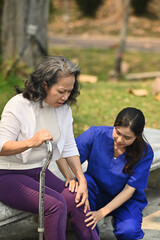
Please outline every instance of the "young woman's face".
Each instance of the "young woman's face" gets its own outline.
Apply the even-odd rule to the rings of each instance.
[[[114,143],[117,148],[125,148],[130,145],[134,142],[136,138],[135,134],[131,131],[130,127],[115,126],[113,130],[113,137]]]
[[[75,80],[75,76],[73,75],[71,75],[67,77],[61,77],[59,78],[57,83],[55,84],[50,88],[49,89],[47,85],[45,85],[45,89],[47,93],[47,95],[45,99],[44,100],[47,104],[55,108],[57,108],[65,103],[69,96],[70,96],[72,89],[73,91]]]

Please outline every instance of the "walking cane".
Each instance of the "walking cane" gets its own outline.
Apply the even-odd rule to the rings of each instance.
[[[52,142],[50,141],[46,141],[47,148],[48,152],[47,158],[44,164],[40,173],[40,177],[39,192],[39,221],[38,228],[39,236],[39,240],[43,240],[44,226],[44,198],[45,182],[45,172],[48,167],[50,163],[52,158],[53,150]]]

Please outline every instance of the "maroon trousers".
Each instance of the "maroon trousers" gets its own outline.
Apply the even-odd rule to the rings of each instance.
[[[44,210],[44,216],[45,240],[65,240],[67,215],[68,214],[70,223],[75,234],[79,240],[98,240],[99,238],[95,229],[93,230],[89,227],[87,228],[84,222],[85,218],[84,210],[84,206],[76,208],[75,199],[75,194],[71,193],[65,186],[64,182],[58,178],[50,171],[46,169],[45,179],[45,183]],[[41,168],[35,168],[37,169],[23,170],[0,170],[0,201],[9,206],[18,209],[29,212],[38,214],[39,202],[39,180]]]

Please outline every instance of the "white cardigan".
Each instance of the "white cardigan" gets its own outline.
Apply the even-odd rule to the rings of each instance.
[[[24,140],[30,138],[35,134],[36,128],[36,119],[38,115],[40,107],[40,104],[29,100],[23,97],[22,94],[18,94],[9,100],[4,109],[2,113],[0,124],[0,152],[5,142],[10,141],[19,141]],[[73,121],[71,108],[66,104],[55,109],[57,115],[59,127],[61,135],[59,142],[58,140],[57,146],[61,156],[63,158],[72,156],[79,155],[79,153],[74,139],[72,123]],[[38,164],[32,163],[27,164],[28,159],[31,151],[31,148],[19,154],[15,155],[14,157],[10,156],[0,156],[0,169],[29,169],[37,167],[41,167],[43,163],[42,158]],[[54,153],[52,159],[54,162]]]

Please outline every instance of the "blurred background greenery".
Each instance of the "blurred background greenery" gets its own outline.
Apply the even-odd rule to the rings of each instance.
[[[160,104],[152,94],[152,89],[153,79],[134,81],[127,80],[122,76],[119,82],[112,82],[108,81],[108,75],[113,66],[115,55],[115,50],[85,49],[52,48],[50,50],[50,55],[63,55],[74,61],[78,61],[82,74],[89,74],[98,76],[98,83],[81,83],[81,93],[78,99],[77,107],[73,106],[74,126],[74,130],[75,136],[77,136],[90,126],[93,125],[112,125],[116,115],[122,108],[129,106],[138,107],[143,111],[146,117],[146,127],[160,128],[159,119],[159,112]],[[14,93],[14,85],[24,86],[23,85],[22,79],[25,79],[27,75],[33,69],[27,70],[22,67],[17,69],[17,72],[10,76],[7,81],[3,81],[3,73],[0,74],[0,112],[8,100]],[[155,53],[152,54],[152,58],[150,58],[150,53],[146,53],[126,52],[125,57],[129,63],[132,61],[133,71],[143,72],[144,71],[153,71],[158,68],[158,62],[159,54]],[[138,89],[146,89],[148,92],[148,96],[140,97],[133,95],[128,92],[129,88]]]
[[[154,78],[142,79],[135,81],[127,80],[123,73],[117,82],[109,81],[110,72],[114,69],[115,61],[117,50],[117,46],[107,49],[60,47],[55,47],[53,44],[49,46],[49,55],[63,55],[78,63],[82,74],[86,74],[96,76],[98,80],[96,83],[81,83],[81,93],[78,99],[77,106],[72,106],[74,121],[74,129],[75,137],[92,125],[112,125],[117,114],[122,108],[129,106],[140,108],[144,113],[146,117],[146,127],[153,128],[160,128],[159,113],[160,103],[152,93],[153,83]],[[54,0],[50,2],[50,15],[48,27],[50,36],[59,34],[65,36],[79,35],[83,36],[101,36],[114,35],[118,37],[121,28],[121,24],[122,8],[118,9],[121,1],[113,0],[108,0],[99,1],[96,12],[86,13],[85,7],[80,7],[82,3],[90,1],[69,0],[69,8],[64,5],[64,1],[60,0]],[[132,1],[132,4],[128,35],[136,37],[158,37],[160,33],[159,21],[160,15],[160,1],[156,0],[145,1],[150,4],[140,10],[136,10],[137,8],[133,6],[139,1]],[[0,114],[9,98],[15,94],[14,87],[16,85],[23,87],[23,80],[27,78],[32,71],[34,67],[28,67],[21,61],[14,69],[14,70],[6,80],[5,77],[6,73],[14,61],[4,61],[2,57],[0,59],[1,66],[0,77]],[[129,66],[130,73],[143,72],[159,71],[159,52],[126,51],[123,59]],[[128,89],[144,89],[148,92],[147,96],[140,97],[130,93]]]

